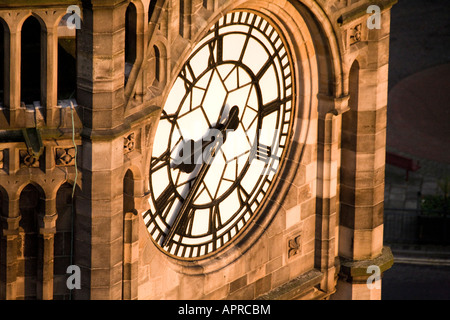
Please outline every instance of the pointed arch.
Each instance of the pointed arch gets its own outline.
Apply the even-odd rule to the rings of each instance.
[[[10,94],[12,85],[11,84],[11,70],[10,63],[11,53],[10,55],[11,47],[11,42],[10,29],[8,23],[0,17],[0,22],[1,28],[0,33],[0,43],[1,47],[0,56],[0,96],[0,100],[3,106],[3,110],[5,118],[9,120],[9,110],[11,106],[11,99]]]
[[[158,83],[160,81],[161,75],[161,54],[159,49],[155,44],[153,48],[154,48],[155,62],[155,79]]]
[[[149,24],[152,20],[153,14],[155,10],[156,5],[158,0],[151,0],[149,4],[148,13],[148,22]]]
[[[149,75],[149,83],[154,87],[163,89],[165,85],[167,78],[167,52],[166,47],[162,39],[156,39],[153,43],[153,50],[149,50],[151,51],[148,56],[148,62],[151,67]]]
[[[42,79],[45,79],[46,71],[46,64],[44,60],[45,56],[46,43],[45,30],[45,25],[38,17],[31,15],[22,23],[21,34],[21,101],[27,104],[33,104],[34,101],[42,101],[45,91],[44,83]]]
[[[131,72],[136,61],[137,57],[137,9],[134,3],[132,1],[128,6],[126,10],[125,17],[125,83],[127,83]]]
[[[123,193],[124,197],[123,204],[123,209],[124,213],[129,212],[133,212],[135,206],[134,205],[134,176],[131,170],[127,170],[123,180]]]
[[[72,199],[73,185],[68,182],[64,182],[59,188],[56,195],[56,209],[58,217],[56,221],[56,231],[54,239],[54,271],[53,275],[54,279],[53,294],[53,299],[58,300],[66,300],[70,299],[70,291],[65,284],[66,284],[67,276],[66,270],[68,266],[73,264],[73,255],[75,227],[75,215],[76,211],[75,204],[75,198]],[[75,191],[75,197],[79,192],[78,185]]]
[[[24,187],[20,194],[19,203],[19,208],[21,217],[19,225],[19,231],[21,243],[19,247],[17,277],[22,286],[18,291],[18,297],[25,299],[36,299],[38,294],[37,290],[38,282],[39,258],[40,245],[39,236],[39,217],[44,215],[45,208],[45,195],[43,190],[36,184],[31,183]]]
[[[0,18],[0,101],[1,105],[5,105],[6,99],[6,93],[7,89],[5,87],[8,82],[7,77],[9,73],[9,63],[6,62],[8,55],[6,51],[9,46],[6,42],[9,42],[9,31],[7,25],[4,20]]]
[[[359,85],[359,76],[360,64],[356,59],[351,66],[348,79],[349,103],[349,111],[342,114],[341,135],[341,157],[340,161],[341,165],[339,170],[340,182],[339,202],[340,206],[339,210],[341,225],[354,229],[354,217],[356,208],[350,199],[354,198],[356,183],[357,149],[358,115]],[[339,241],[338,248],[341,255],[344,252],[348,254],[348,242],[344,239]]]
[[[75,28],[69,28],[67,24],[69,19],[74,13],[66,13],[59,21],[57,28],[58,39],[57,40],[57,99],[62,100],[76,97],[77,62],[77,33]]]

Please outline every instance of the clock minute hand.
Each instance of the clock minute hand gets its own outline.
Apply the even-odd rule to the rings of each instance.
[[[210,165],[206,163],[204,163],[201,168],[188,194],[184,200],[179,212],[176,218],[167,235],[164,239],[163,246],[164,247],[168,246],[173,237],[178,229],[186,227],[187,218],[186,213],[189,207],[193,200],[196,193],[200,187],[204,177],[205,177]]]
[[[188,220],[187,217],[188,208],[189,208],[197,192],[200,187],[202,182],[208,171],[214,158],[215,154],[222,144],[217,138],[211,144],[211,148],[210,152],[207,152],[207,156],[196,178],[185,199],[175,220],[163,242],[163,247],[168,246],[177,231],[181,229],[185,229],[187,226],[186,224]],[[225,135],[223,140],[225,140],[226,130],[232,129],[236,129],[239,122],[239,109],[235,105],[230,111],[229,117],[226,123],[221,127],[220,132]]]
[[[238,107],[235,106],[230,110],[228,119],[225,125],[220,123],[214,128],[220,130],[219,133],[214,136],[214,141],[207,141],[203,142],[201,146],[196,147],[194,141],[190,139],[191,149],[192,150],[189,154],[181,155],[181,158],[177,160],[177,164],[172,169],[178,169],[182,171],[187,173],[191,173],[195,168],[195,156],[199,154],[203,154],[204,150],[220,137],[221,134],[223,138],[224,143],[226,139],[226,130],[236,130],[239,124],[239,116],[238,118],[239,111]]]

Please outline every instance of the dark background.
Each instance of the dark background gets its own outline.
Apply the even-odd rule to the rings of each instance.
[[[409,182],[405,180],[403,170],[386,165],[386,186],[395,182],[398,190],[402,183],[406,186],[416,181],[418,186],[423,186],[423,181],[432,181],[448,174],[450,151],[449,133],[450,125],[450,79],[447,72],[439,72],[440,68],[448,68],[450,61],[450,2],[446,0],[400,0],[392,9],[391,20],[388,113],[387,149],[422,161],[422,169],[412,175]],[[448,247],[433,246],[434,251],[439,251],[439,263],[429,254],[429,250],[423,246],[408,248],[409,252],[416,250],[415,259],[408,263],[398,263],[398,258],[402,253],[395,244],[392,248],[394,255],[394,266],[385,272],[382,282],[382,300],[446,300],[450,299],[450,252]],[[417,100],[417,104],[401,104],[401,101],[414,95],[412,101]],[[432,113],[434,118],[426,118]],[[422,108],[426,104],[429,110]],[[390,205],[385,200],[385,207]],[[432,161],[426,160],[432,156]],[[399,90],[410,90],[405,92]]]

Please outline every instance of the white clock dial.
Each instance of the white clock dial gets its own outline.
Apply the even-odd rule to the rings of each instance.
[[[293,80],[289,56],[281,36],[270,22],[254,12],[237,11],[228,14],[217,22],[195,48],[176,79],[165,103],[155,138],[150,171],[151,209],[143,215],[148,231],[159,248],[172,256],[187,259],[198,259],[212,254],[224,247],[240,234],[259,211],[276,177],[288,143],[293,119]]]

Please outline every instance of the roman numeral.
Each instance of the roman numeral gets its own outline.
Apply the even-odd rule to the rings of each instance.
[[[239,201],[241,206],[243,205],[248,206],[248,202],[249,196],[248,192],[240,185],[238,185],[237,188]]]
[[[182,236],[185,235],[189,236],[192,235],[193,224],[194,220],[195,211],[192,207],[188,209],[188,214],[183,217],[176,231],[176,233]]]
[[[252,148],[252,152],[250,156],[250,161],[253,161],[255,158],[266,163],[269,162],[269,161],[272,156],[272,148],[263,144],[258,143],[257,145]]]
[[[166,111],[163,111],[163,113],[161,117],[161,120],[165,120],[169,121],[172,125],[176,123],[176,115],[174,114],[169,115],[164,112]]]
[[[260,113],[262,118],[263,118],[275,112],[280,110],[281,106],[292,99],[291,96],[289,96],[283,99],[277,99],[260,107]]]
[[[221,217],[220,213],[219,206],[215,206],[210,208],[210,214],[209,233],[215,233],[215,232],[222,224]]]
[[[176,191],[175,187],[171,184],[169,184],[157,199],[156,198],[155,204],[157,212],[160,215],[164,218],[174,203],[176,199]]]
[[[261,79],[262,77],[270,66],[273,64],[273,60],[275,59],[277,53],[273,54],[275,55],[270,56],[263,66],[262,66],[257,75],[256,74],[257,79]]]
[[[196,80],[196,78],[193,71],[191,66],[190,65],[188,61],[180,72],[179,76],[184,82],[185,88],[188,92],[191,89]]]
[[[209,52],[210,52],[209,58],[208,60],[208,64],[210,68],[214,67],[216,64],[220,64],[223,60],[223,39],[218,33],[218,29],[216,29],[216,38],[215,40],[208,43]]]
[[[249,202],[250,198],[250,196],[246,190],[240,185],[238,185],[237,188],[239,201],[241,206],[246,208],[252,217],[254,213]],[[256,200],[257,199],[253,200],[256,201]]]
[[[169,165],[170,157],[170,150],[166,150],[163,154],[156,158],[154,157],[152,157],[150,168],[152,172],[156,172],[157,171],[163,167]]]
[[[264,118],[265,117],[268,115],[269,115],[276,111],[279,111],[281,105],[281,101],[278,99],[276,100],[271,102],[267,104],[262,106],[260,109],[261,116]]]

